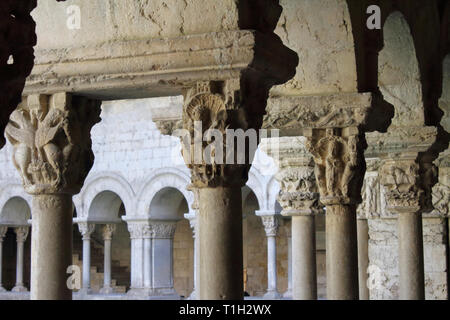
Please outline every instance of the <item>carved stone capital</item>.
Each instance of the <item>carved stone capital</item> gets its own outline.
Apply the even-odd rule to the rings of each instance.
[[[282,214],[287,216],[294,215],[309,215],[318,213],[320,211],[321,207],[319,203],[319,195],[315,179],[314,171],[314,167],[308,166],[301,167],[284,167],[275,175],[280,184],[280,191],[277,199],[283,209]]]
[[[112,236],[116,229],[116,224],[105,224],[102,231],[103,239],[104,240],[112,240]]]
[[[0,226],[0,242],[4,240],[3,239],[5,236],[8,229],[8,226]]]
[[[149,231],[144,229],[149,225],[145,222],[137,221],[127,221],[127,224],[128,230],[130,234],[130,239],[140,239],[144,238],[144,233]]]
[[[29,232],[29,227],[27,226],[20,226],[22,227],[18,227],[14,228],[14,230],[16,234],[16,241],[19,242],[25,242]]]
[[[265,231],[267,237],[273,236],[274,237],[277,235],[279,224],[278,218],[274,215],[263,215],[265,216],[261,216],[262,221]]]
[[[82,222],[78,222],[78,227],[80,232],[82,236],[82,240],[90,240],[92,234],[95,230],[95,225],[94,223]]]
[[[190,226],[192,230],[193,234],[194,239],[195,238],[197,229],[197,219],[196,214],[188,213],[190,214],[185,214],[184,217],[189,220]]]
[[[150,221],[150,224],[152,228],[153,233],[152,236],[154,239],[173,239],[175,233],[176,227],[176,222],[174,221]]]
[[[385,197],[388,210],[398,213],[403,212],[416,212],[420,210],[423,201],[424,191],[420,188],[419,175],[419,164],[413,159],[404,159],[394,160],[390,159],[383,162],[383,165],[380,171],[380,184],[386,188]]]
[[[14,147],[13,162],[21,175],[25,191],[33,195],[44,194],[75,194],[79,192],[89,171],[93,164],[94,157],[91,148],[91,142],[90,131],[93,125],[100,121],[100,101],[91,100],[64,93],[58,93],[51,95],[34,95],[25,97],[17,109],[11,114],[10,121],[5,129],[6,136]]]
[[[315,166],[315,175],[320,195],[320,200],[324,205],[343,204],[358,204],[361,200],[361,196],[360,192],[363,181],[364,171],[365,166],[363,157],[364,139],[357,128],[352,127],[343,129],[332,128],[324,129],[315,129],[306,131],[308,139],[307,146],[314,158]]]
[[[154,120],[154,122],[156,126],[163,136],[164,135],[172,135],[174,131],[178,129],[182,129],[183,125],[183,123],[181,119],[157,119],[159,120]]]
[[[251,163],[249,159],[254,156],[246,151],[243,164],[238,164],[238,152],[233,138],[233,146],[227,141],[228,129],[239,129],[246,130],[252,127],[248,122],[245,108],[241,104],[240,97],[241,93],[239,81],[236,79],[222,82],[199,82],[185,93],[185,99],[183,111],[183,127],[185,135],[181,137],[183,158],[191,172],[192,186],[198,188],[224,186],[235,187],[242,187],[246,183]],[[257,117],[263,118],[256,113],[252,121],[257,121]],[[232,151],[234,155],[230,156]]]

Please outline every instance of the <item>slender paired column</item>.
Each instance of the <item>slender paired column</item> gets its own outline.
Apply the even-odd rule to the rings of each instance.
[[[14,149],[13,162],[21,175],[25,191],[33,195],[32,210],[31,292],[31,300],[45,300],[72,299],[72,293],[67,286],[67,269],[72,263],[72,219],[73,209],[72,196],[80,191],[86,177],[93,164],[94,157],[91,148],[90,130],[94,124],[100,121],[100,102],[79,97],[73,97],[64,92],[51,95],[34,95],[26,97],[12,115],[5,132]]]
[[[288,236],[288,287],[286,292],[282,295],[284,299],[285,298],[291,298],[293,297],[292,292],[292,238],[291,231]],[[292,227],[292,221],[291,223],[291,229]]]
[[[370,277],[369,272],[372,272],[369,268],[369,229],[368,218],[381,217],[381,203],[379,182],[378,175],[378,171],[380,164],[380,160],[376,157],[374,158],[366,158],[367,170],[365,174],[362,190],[362,201],[357,210],[357,226],[358,248],[358,268],[359,290],[359,296],[360,300],[370,300],[370,289],[374,289],[368,281]]]
[[[16,236],[17,247],[16,278],[16,282],[15,287],[11,290],[14,292],[26,292],[28,291],[23,282],[24,255],[24,244],[28,235],[29,230],[29,226],[21,226],[23,227],[18,227],[14,229]]]
[[[277,257],[276,238],[278,230],[279,225],[278,218],[274,215],[265,215],[258,213],[261,217],[262,221],[265,231],[267,239],[267,277],[268,285],[267,292],[262,298],[272,300],[281,298],[281,296],[277,290]]]
[[[363,153],[364,139],[357,127],[333,128],[306,130],[306,135],[308,139],[308,148],[314,158],[315,166],[315,175],[320,195],[320,200],[326,207],[326,257],[327,279],[327,300],[357,300],[359,296],[358,273],[357,239],[356,210],[357,205],[361,200],[361,189],[363,181],[365,167]]]
[[[189,214],[184,214],[185,218],[189,220],[193,235],[194,243],[194,287],[192,292],[190,296],[189,297],[190,300],[196,300],[197,298],[198,277],[197,273],[198,265],[198,256],[197,251],[198,253],[197,245],[198,247],[197,227],[196,218],[196,214],[191,213]]]
[[[6,226],[0,226],[0,292],[4,292],[7,290],[3,288],[2,282],[2,278],[3,260],[3,252],[2,254],[3,248],[3,240],[5,236],[8,229],[8,227]]]
[[[176,228],[176,221],[159,221],[149,220],[153,231],[152,238],[152,285],[155,295],[168,295],[175,296],[176,292],[174,288],[173,273],[173,239]]]
[[[151,285],[149,285],[149,278],[152,276],[144,272],[145,267],[147,267],[147,271],[151,273],[148,269],[151,268],[151,248],[148,248],[149,244],[147,239],[147,248],[145,248],[144,238],[150,239],[151,235],[151,230],[148,226],[148,222],[145,220],[128,220],[127,222],[128,230],[130,234],[131,244],[131,281],[130,290],[126,293],[131,296],[138,295],[147,295],[151,289]]]
[[[82,236],[83,246],[83,254],[82,252],[83,257],[82,286],[82,291],[86,293],[90,293],[90,284],[91,280],[90,276],[91,260],[91,235],[95,229],[95,224],[86,222],[79,222],[78,225],[79,230]]]
[[[112,236],[116,228],[116,224],[106,224],[103,228],[104,252],[104,283],[103,287],[100,291],[100,293],[105,294],[110,294],[114,292],[113,288],[111,286],[111,269],[112,253],[111,249],[112,241]]]
[[[357,227],[358,249],[358,268],[359,290],[359,300],[369,300],[369,289],[367,285],[368,276],[369,258],[368,254],[369,234],[368,221],[366,217],[358,214],[357,219]]]
[[[144,253],[143,255],[144,259],[143,268],[144,276],[143,274],[144,283],[144,287],[148,294],[152,294],[153,287],[152,282],[152,268],[153,264],[152,247],[153,230],[151,225],[145,225],[143,233],[144,243]]]

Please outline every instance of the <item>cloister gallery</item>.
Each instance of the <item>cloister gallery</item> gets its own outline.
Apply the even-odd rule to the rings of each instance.
[[[449,140],[450,120],[450,1],[444,0],[69,0],[1,0],[0,5],[0,127],[2,134],[0,185],[0,300],[212,299],[258,299],[331,300],[369,299],[448,300],[450,163]],[[230,132],[245,132],[242,150]],[[252,151],[250,132],[255,132],[260,146]],[[228,147],[225,152],[210,146],[219,141]],[[207,158],[195,158],[197,146]],[[187,142],[177,133],[186,132]]]

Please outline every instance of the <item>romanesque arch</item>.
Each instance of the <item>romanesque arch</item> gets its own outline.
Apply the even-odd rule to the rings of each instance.
[[[126,213],[133,212],[135,205],[135,192],[131,186],[120,174],[113,173],[102,172],[88,178],[87,182],[79,195],[74,198],[74,202],[77,208],[77,213],[79,218],[87,218],[90,212],[90,209],[96,197],[101,194],[112,200],[114,199],[118,201],[118,198],[123,203]]]
[[[187,190],[187,186],[189,185],[190,181],[189,177],[183,171],[172,168],[162,168],[164,169],[157,170],[151,175],[147,179],[148,182],[144,185],[137,195],[137,209],[135,213],[129,213],[129,214],[148,218],[151,214],[150,210],[152,202],[158,192],[165,188],[171,188],[175,189],[182,194],[182,195],[187,202],[190,210],[191,210],[190,206],[193,202],[193,194]]]

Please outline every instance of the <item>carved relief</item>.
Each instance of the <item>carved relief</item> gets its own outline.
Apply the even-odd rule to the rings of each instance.
[[[184,126],[181,120],[156,120],[154,122],[156,126],[163,136],[164,135],[172,135],[172,134],[176,129],[180,129]]]
[[[27,226],[20,226],[22,227],[18,227],[14,228],[14,230],[16,234],[16,241],[19,242],[25,242],[29,232],[29,227]]]
[[[271,236],[275,237],[277,234],[278,229],[279,225],[278,218],[274,215],[270,216],[261,216],[262,222],[264,226],[265,232],[267,237]]]
[[[342,135],[335,129],[322,130],[322,135],[317,134],[312,136],[308,140],[307,146],[314,158],[315,164],[315,174],[321,198],[322,203],[326,204],[341,204],[356,203],[360,201],[360,187],[362,184],[362,170],[364,167],[362,153],[362,149],[359,145],[361,139],[356,135],[350,135],[346,137]]]
[[[103,233],[102,233],[104,241],[105,240],[112,240],[112,236],[116,229],[116,224],[105,224],[103,228]]]
[[[369,175],[367,173],[364,179],[361,195],[362,193],[362,201],[357,209],[357,217],[360,219],[365,219],[379,217],[381,214],[381,199],[379,181],[378,175]]]
[[[78,225],[79,230],[82,236],[82,239],[85,240],[90,240],[91,235],[95,230],[95,224],[91,223],[83,222],[79,222]]]
[[[10,121],[5,130],[6,136],[14,147],[13,162],[21,175],[25,189],[29,194],[58,193],[65,193],[74,194],[78,193],[93,163],[93,154],[91,148],[90,131],[93,125],[99,121],[100,107],[100,102],[71,96],[64,93],[59,93],[51,96],[37,95],[26,97],[16,110],[11,114]]]
[[[169,221],[161,222],[155,222],[151,221],[150,224],[152,228],[153,232],[153,238],[158,239],[173,239],[176,228],[176,222],[167,222]]]
[[[276,178],[280,184],[280,191],[277,199],[283,209],[283,214],[295,213],[298,214],[313,214],[320,208],[319,203],[319,195],[317,190],[314,172],[314,167],[303,166],[305,167],[289,167],[283,168],[277,173]]]
[[[372,98],[370,94],[340,94],[339,95],[296,97],[292,97],[271,99],[267,109],[267,114],[264,118],[263,128],[281,128],[285,129],[294,128],[333,128],[356,127],[365,122],[371,102]]]
[[[5,237],[6,233],[8,229],[8,226],[0,226],[0,242],[2,242],[4,237]]]
[[[423,191],[419,186],[418,182],[419,172],[419,164],[412,160],[400,160],[398,161],[388,161],[383,164],[380,173],[380,182],[386,189],[385,195],[388,209],[392,210],[398,208],[415,208],[419,209],[422,201]]]
[[[432,192],[432,203],[434,208],[436,212],[439,216],[444,217],[449,216],[449,212],[450,192],[450,187],[439,182],[433,187]]]
[[[183,128],[189,132],[189,139],[182,139],[182,153],[188,167],[191,171],[192,186],[196,188],[222,186],[243,186],[247,180],[247,176],[250,165],[247,159],[244,164],[237,164],[237,160],[232,164],[226,164],[227,148],[226,130],[239,128],[244,130],[248,128],[244,109],[239,107],[235,100],[239,94],[239,86],[236,81],[215,83],[211,82],[201,82],[186,92],[183,114]],[[221,133],[223,150],[215,150],[212,144],[215,140],[214,136],[209,135],[210,130],[216,130]],[[212,146],[208,163],[204,158],[204,152],[206,148]],[[201,145],[200,162],[198,158],[199,151],[194,148],[194,144]],[[233,156],[237,157],[236,151]]]
[[[134,222],[128,221],[127,224],[128,230],[130,234],[130,239],[142,239],[144,235],[144,229],[146,225],[141,222]]]

